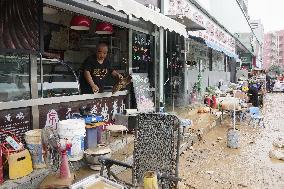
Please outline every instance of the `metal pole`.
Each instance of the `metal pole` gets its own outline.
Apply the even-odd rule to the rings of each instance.
[[[176,174],[175,175],[177,179],[179,176],[179,164],[180,150],[180,142],[181,138],[180,131],[180,123],[178,123],[178,127],[177,131],[178,129],[177,133],[178,131],[177,147],[177,151],[176,166]]]
[[[133,59],[132,55],[133,57],[132,51],[132,47],[133,43],[132,45],[133,35],[133,30],[131,29],[129,29],[128,36],[128,54],[129,52],[128,57],[128,68],[126,68],[128,72],[128,74],[131,74],[129,75],[133,74],[132,65],[132,57]],[[132,104],[131,102],[132,100],[131,94],[132,93],[128,94],[128,98],[127,99],[128,103],[128,107],[130,108]]]
[[[235,131],[236,127],[236,114],[235,116],[236,112],[235,110],[236,108],[235,96],[235,92],[233,92],[234,96],[234,106],[233,119],[233,126]]]
[[[37,99],[38,97],[38,93],[37,76],[37,56],[35,55],[30,55],[30,84],[31,98],[33,99]],[[31,109],[32,115],[32,119],[33,129],[38,129],[39,127],[39,111],[38,106],[32,106]]]
[[[160,34],[159,38],[160,50],[159,55],[160,53],[159,64],[159,102],[164,102],[164,30],[161,26],[159,29]]]
[[[42,55],[41,52],[39,56],[40,56],[39,62],[40,60],[40,76],[41,90],[40,88],[41,92],[41,98],[45,97],[44,96],[43,89],[43,68],[42,59]]]

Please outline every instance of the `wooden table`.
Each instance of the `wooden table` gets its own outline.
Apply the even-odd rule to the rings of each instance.
[[[248,108],[242,108],[240,109],[236,109],[235,111],[236,117],[236,121],[238,118],[239,122],[240,122],[244,120],[246,115],[246,113],[248,110]],[[222,112],[221,119],[221,124],[223,119],[224,113],[225,112],[230,112],[228,113],[232,116],[231,117],[233,121],[233,116],[234,110],[226,110],[222,109],[221,112]]]
[[[120,125],[109,125],[111,126],[107,126],[106,129],[106,142],[107,140],[109,144],[110,143],[110,139],[111,133],[121,133],[122,138],[123,140],[123,136],[125,133],[126,142],[127,144],[127,134],[128,130],[126,126]]]

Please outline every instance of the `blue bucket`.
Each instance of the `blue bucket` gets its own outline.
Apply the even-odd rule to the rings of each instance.
[[[98,129],[100,128],[96,127],[93,127],[95,128],[86,128],[86,136],[85,145],[85,149],[93,149],[97,147],[98,141],[97,143],[98,139]]]

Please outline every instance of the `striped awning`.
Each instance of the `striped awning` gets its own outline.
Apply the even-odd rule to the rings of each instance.
[[[159,27],[163,27],[163,28],[172,32],[173,31],[185,37],[189,37],[186,30],[186,26],[166,16],[147,7],[133,0],[96,0],[93,2],[96,2],[103,6],[111,7],[115,10],[117,11],[121,11],[128,15],[132,15],[136,17],[136,18],[140,18],[146,21],[148,21]]]
[[[207,40],[205,40],[206,45],[211,48],[217,51],[222,52],[228,56],[233,58],[237,60],[239,59],[237,54],[234,53],[229,51],[224,48],[220,46],[215,43],[211,42]]]

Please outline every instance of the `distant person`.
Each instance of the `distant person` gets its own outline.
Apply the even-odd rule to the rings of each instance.
[[[278,78],[279,81],[283,81],[284,80],[283,75],[284,74],[280,74]]]
[[[249,103],[253,103],[251,104],[255,107],[258,107],[259,105],[258,92],[259,92],[257,84],[251,84],[249,87],[248,93],[249,99]]]
[[[270,92],[271,90],[271,78],[267,72],[266,77],[266,88],[267,92]]]

